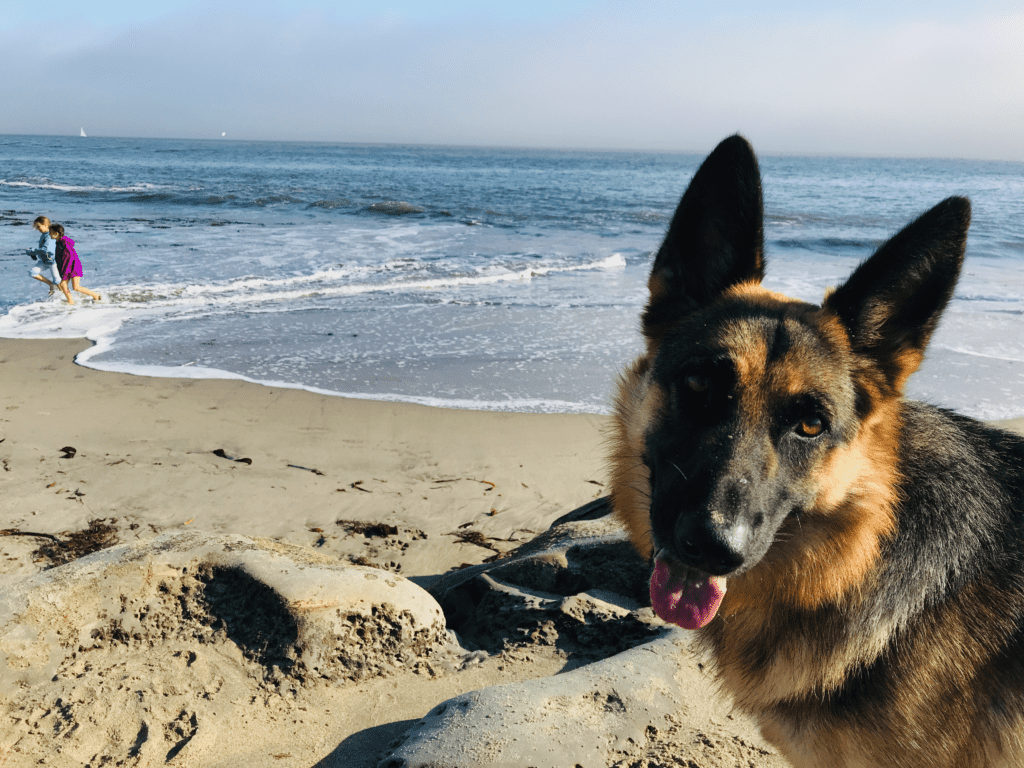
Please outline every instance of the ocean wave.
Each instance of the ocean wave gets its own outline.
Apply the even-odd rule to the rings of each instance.
[[[194,188],[184,191],[152,184],[97,186],[77,186],[44,181],[16,181],[0,179],[0,187],[56,191],[79,196],[93,196],[103,203],[110,199],[133,204],[176,205],[202,207],[217,207],[232,204],[242,207],[252,207],[261,208],[274,205],[291,205],[306,206],[306,200],[292,195],[268,195],[251,198],[232,193],[213,193]]]
[[[369,205],[366,209],[367,211],[395,216],[424,213],[426,212],[424,208],[406,202],[394,201],[386,201]]]
[[[821,238],[780,238],[769,241],[774,246],[786,249],[798,249],[819,252],[854,251],[861,252],[875,249],[882,244],[883,240],[865,239],[856,239],[832,237],[823,237]]]
[[[319,200],[309,204],[308,207],[313,208],[319,208],[327,210],[332,210],[338,208],[348,208],[353,206],[353,202],[346,198],[342,198],[335,200]]]
[[[1020,363],[1024,362],[1024,357],[1020,353],[1014,354],[1001,350],[991,349],[983,346],[979,348],[965,347],[967,346],[938,342],[933,342],[932,346],[938,349],[942,349],[969,357],[1004,361],[1015,363]]]
[[[173,202],[176,196],[168,192],[151,192],[144,194],[135,194],[128,198],[128,202],[135,203],[158,203]]]
[[[269,205],[282,204],[305,204],[305,200],[289,195],[272,195],[262,198],[258,198],[252,201],[252,205],[259,207],[264,207]]]
[[[381,265],[326,269],[308,275],[279,278],[244,278],[219,285],[191,286],[182,293],[181,299],[168,297],[167,301],[183,303],[193,297],[217,295],[225,303],[279,302],[314,297],[320,298],[354,296],[372,293],[412,293],[514,282],[524,282],[557,274],[586,271],[623,269],[626,265],[624,257],[617,253],[602,259],[574,264],[541,264],[515,269],[499,266],[491,266],[476,273],[459,272],[432,276],[406,276],[429,267],[412,259],[393,259]]]
[[[279,277],[249,276],[229,281],[187,285],[167,283],[102,286],[106,301],[101,305],[69,306],[61,302],[43,300],[13,307],[6,316],[0,317],[0,337],[47,337],[52,333],[62,337],[86,336],[89,323],[101,317],[108,321],[115,318],[120,322],[132,317],[159,316],[181,320],[223,312],[233,312],[244,306],[254,311],[263,306],[279,306],[284,311],[296,310],[305,301],[356,297],[378,293],[415,296],[447,291],[457,293],[430,297],[444,301],[455,297],[462,289],[536,280],[559,274],[578,272],[623,269],[627,264],[622,254],[616,253],[606,257],[579,263],[542,263],[525,267],[493,266],[434,275],[435,266],[407,258],[396,258],[379,265],[337,266],[302,275]]]
[[[0,179],[0,186],[48,190],[77,193],[131,193],[148,191],[160,188],[156,185],[143,183],[131,185],[93,186],[68,185],[44,180],[36,181],[25,181]]]
[[[772,224],[785,226],[794,225],[801,225],[809,223],[814,223],[819,224],[831,221],[827,217],[810,213],[790,214],[775,214],[766,212],[764,217],[766,221]]]
[[[971,293],[958,291],[954,293],[954,300],[968,302],[981,302],[1001,304],[1009,303],[1020,304],[1024,301],[1024,296],[1018,293],[1014,293],[1010,292],[1002,294],[988,293]],[[1010,310],[997,310],[1001,312],[1006,312]]]
[[[661,224],[670,221],[671,216],[667,214],[653,211],[638,211],[624,214],[624,219],[635,222]]]

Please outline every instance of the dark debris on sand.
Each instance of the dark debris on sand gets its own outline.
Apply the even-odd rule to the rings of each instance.
[[[384,538],[390,536],[394,536],[398,534],[398,530],[397,526],[384,523],[375,523],[363,521],[347,520],[337,520],[336,525],[345,528],[346,532],[350,534],[360,534],[367,538]]]
[[[116,518],[91,519],[87,528],[78,531],[62,533],[60,537],[47,537],[51,539],[32,552],[33,561],[44,563],[46,568],[56,567],[97,551],[120,543],[117,533]]]

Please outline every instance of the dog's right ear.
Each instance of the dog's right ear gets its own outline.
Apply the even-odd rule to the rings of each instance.
[[[920,366],[927,345],[954,291],[962,267],[971,215],[970,201],[962,197],[950,197],[930,209],[883,244],[876,253],[858,267],[846,282],[826,297],[824,308],[838,317],[848,331],[853,351],[878,366],[894,392],[902,392],[906,379]]]
[[[650,298],[642,317],[642,331],[650,342],[657,342],[677,320],[713,300],[733,286],[745,282],[760,282],[764,275],[763,236],[763,206],[759,168],[752,147],[742,136],[734,135],[722,141],[701,165],[679,203],[666,236],[656,256],[648,283]]]

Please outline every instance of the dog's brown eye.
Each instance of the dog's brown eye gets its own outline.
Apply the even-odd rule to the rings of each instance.
[[[797,431],[801,436],[808,437],[817,437],[824,431],[825,425],[822,419],[816,416],[803,418],[797,426]]]
[[[701,393],[707,391],[710,386],[710,380],[708,377],[699,375],[688,375],[684,380],[687,387],[694,392]]]

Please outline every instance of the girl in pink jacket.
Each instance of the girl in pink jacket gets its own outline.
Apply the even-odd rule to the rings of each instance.
[[[68,287],[69,280],[73,290],[91,297],[96,301],[102,301],[101,295],[86,288],[80,284],[80,280],[83,275],[81,260],[74,248],[74,241],[70,238],[65,236],[63,227],[59,224],[52,224],[49,229],[50,237],[56,241],[56,260],[61,279],[59,286],[70,304],[75,304]]]

